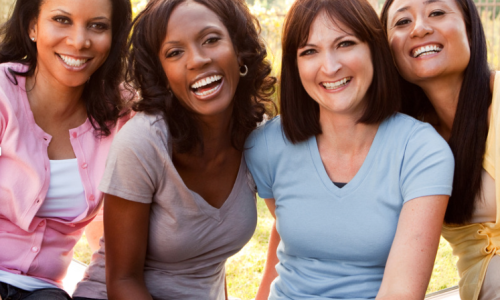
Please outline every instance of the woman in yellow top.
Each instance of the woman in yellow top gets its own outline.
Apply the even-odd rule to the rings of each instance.
[[[402,77],[403,92],[403,112],[432,124],[435,128],[448,142],[455,156],[455,175],[452,195],[449,202],[442,234],[450,243],[458,260],[460,295],[463,300],[485,299],[489,300],[500,299],[500,181],[494,178],[500,178],[500,138],[499,134],[500,92],[500,72],[491,72],[487,63],[487,51],[484,33],[478,13],[472,0],[387,0],[383,8],[381,18],[386,30],[395,61]]]

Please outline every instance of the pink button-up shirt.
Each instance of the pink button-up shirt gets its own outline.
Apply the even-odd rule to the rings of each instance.
[[[73,220],[67,221],[56,218],[44,218],[36,217],[36,213],[43,203],[48,190],[50,177],[50,167],[47,149],[52,137],[43,131],[35,122],[28,100],[25,88],[25,77],[18,76],[14,79],[7,68],[19,71],[25,71],[27,66],[11,63],[0,64],[0,222],[0,269],[12,273],[32,276],[62,287],[61,281],[64,277],[73,255],[73,248],[82,235],[84,228],[97,214],[102,204],[103,194],[98,189],[98,184],[103,174],[105,162],[112,139],[115,133],[126,120],[122,118],[110,136],[98,139],[89,120],[80,126],[69,131],[71,143],[76,156],[88,206],[87,210]],[[12,83],[16,80],[17,84]]]

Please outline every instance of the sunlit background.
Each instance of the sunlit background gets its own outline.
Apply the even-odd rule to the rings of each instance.
[[[265,207],[263,200],[258,199],[259,221],[257,229],[254,236],[244,249],[230,259],[227,264],[227,277],[229,295],[245,300],[254,298],[261,278],[264,265],[270,228],[272,224],[272,218]],[[269,58],[273,64],[274,75],[279,76],[281,52],[280,35],[284,17],[293,0],[247,0],[250,10],[259,19],[262,30],[262,35],[268,48]],[[488,41],[489,61],[492,68],[500,69],[500,0],[475,0],[480,12]],[[455,265],[457,259],[452,257],[452,251],[448,244],[442,238],[428,292],[434,292],[457,284],[458,276]],[[88,264],[90,259],[90,250],[84,236],[75,249],[75,258]],[[5,21],[9,13],[13,0],[0,0],[0,24]],[[132,0],[135,15],[145,7],[147,0]],[[383,5],[383,0],[369,0],[378,13]]]

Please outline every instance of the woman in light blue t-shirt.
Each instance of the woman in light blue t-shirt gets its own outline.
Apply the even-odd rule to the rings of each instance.
[[[284,26],[280,105],[282,114],[254,131],[247,141],[245,157],[257,185],[259,195],[264,198],[276,221],[271,236],[265,272],[256,300],[268,299],[424,299],[438,245],[441,226],[452,185],[454,163],[452,154],[447,144],[432,127],[405,115],[396,113],[400,102],[398,77],[382,27],[373,8],[364,0],[297,0],[289,11]]]

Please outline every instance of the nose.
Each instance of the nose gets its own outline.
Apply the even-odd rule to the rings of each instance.
[[[426,23],[424,18],[419,18],[415,20],[414,24],[415,24],[411,32],[411,36],[412,38],[416,37],[420,37],[420,38],[433,33],[433,28],[427,22]]]
[[[334,53],[328,52],[329,53],[325,53],[325,55],[323,58],[323,62],[321,66],[321,71],[326,75],[331,76],[329,75],[334,75],[342,68],[342,64],[339,60],[338,57],[336,57]]]
[[[192,47],[189,50],[188,58],[187,63],[187,67],[189,70],[200,69],[211,62],[212,61],[210,57],[202,50],[204,49],[200,49],[197,47]]]
[[[84,26],[77,26],[75,25],[73,31],[72,29],[70,36],[69,35],[67,39],[67,44],[72,46],[79,50],[82,49],[87,49],[91,46],[91,42],[87,28]]]

